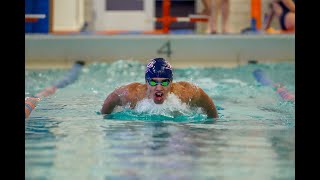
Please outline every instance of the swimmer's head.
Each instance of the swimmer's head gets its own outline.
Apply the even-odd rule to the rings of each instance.
[[[145,78],[146,80],[154,78],[167,78],[171,80],[173,79],[173,77],[172,66],[163,58],[154,58],[147,64],[145,74]]]
[[[172,71],[172,67],[165,59],[161,58],[155,58],[150,61],[146,68],[145,74],[145,78],[147,86],[147,97],[153,99],[156,104],[162,104],[168,96],[170,92],[172,85],[173,74]]]

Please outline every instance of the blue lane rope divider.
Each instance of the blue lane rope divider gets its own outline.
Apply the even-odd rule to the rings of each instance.
[[[57,89],[62,88],[63,88],[77,80],[78,77],[81,71],[81,70],[85,63],[82,61],[76,61],[73,66],[65,76],[60,80],[54,83],[52,84],[54,85],[45,88],[41,91],[35,95],[30,97],[26,97],[25,100],[25,119],[27,119],[31,113],[33,109],[37,106],[38,102],[43,98],[55,93]]]
[[[275,83],[267,77],[267,76],[264,71],[260,69],[256,69],[253,73],[253,75],[258,82],[265,86],[271,86],[282,99],[286,101],[295,101],[295,95],[289,92],[285,87],[285,86],[280,83]]]

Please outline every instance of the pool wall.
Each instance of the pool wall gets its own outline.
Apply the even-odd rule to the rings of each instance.
[[[83,60],[87,63],[98,62],[113,62],[120,59],[127,60],[136,60],[145,63],[150,59],[156,57],[162,57],[166,58],[175,66],[183,67],[191,65],[206,66],[232,66],[247,63],[252,60],[259,62],[268,62],[291,61],[295,60],[295,34],[282,34],[266,35],[262,34],[244,35],[239,34],[223,35],[141,35],[88,35],[84,34],[72,35],[57,35],[25,34],[25,59],[27,68],[46,66],[60,65],[68,67],[78,60]]]

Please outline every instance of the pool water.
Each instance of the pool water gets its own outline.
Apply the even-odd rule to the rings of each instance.
[[[287,62],[271,64],[251,64],[243,65],[233,68],[206,68],[194,67],[174,69],[174,81],[189,81],[201,87],[213,100],[218,109],[219,119],[208,119],[199,108],[191,108],[181,102],[173,96],[164,104],[160,106],[152,106],[152,102],[145,100],[139,103],[135,109],[131,109],[124,107],[117,107],[114,113],[102,116],[99,112],[105,97],[117,87],[132,82],[139,82],[144,83],[144,73],[145,65],[137,61],[119,60],[113,63],[95,63],[84,66],[77,80],[72,84],[57,90],[55,94],[42,99],[25,122],[25,179],[295,179],[295,102],[282,100],[272,87],[259,84],[251,73],[258,68],[263,70],[273,82],[282,83],[291,93],[295,93],[295,64]],[[69,71],[65,69],[31,70],[26,69],[25,74],[25,96],[32,96],[62,78]]]

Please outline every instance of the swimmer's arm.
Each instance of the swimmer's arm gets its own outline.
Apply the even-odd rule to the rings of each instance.
[[[108,95],[108,96],[105,100],[101,110],[101,114],[108,114],[112,113],[112,112],[117,105],[121,105],[121,100],[117,92],[115,91]]]
[[[215,105],[211,98],[200,88],[199,89],[199,99],[197,101],[197,105],[202,108],[203,108],[204,112],[207,114],[208,118],[218,118],[218,113],[216,109]]]

